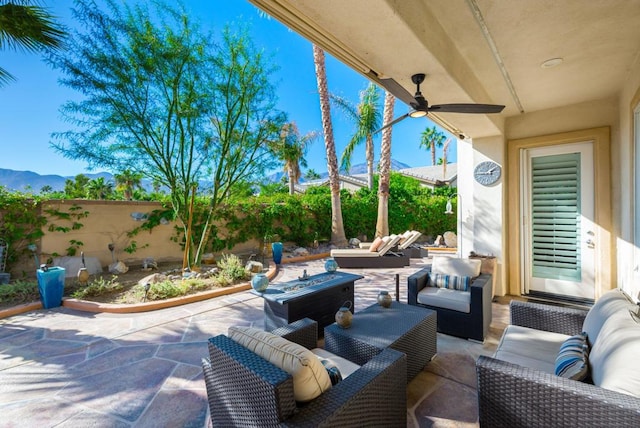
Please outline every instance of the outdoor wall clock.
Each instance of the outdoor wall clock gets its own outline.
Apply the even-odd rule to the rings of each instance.
[[[474,177],[477,182],[485,186],[491,185],[495,183],[500,179],[501,175],[501,169],[500,165],[492,161],[485,161],[480,163],[475,167],[474,172]]]

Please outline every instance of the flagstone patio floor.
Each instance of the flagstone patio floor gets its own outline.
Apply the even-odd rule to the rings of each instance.
[[[263,299],[247,291],[199,302],[150,312],[129,314],[89,313],[61,307],[48,310],[38,310],[0,320],[0,427],[209,427],[207,400],[200,362],[207,354],[207,338],[225,333],[230,325],[264,327]],[[438,334],[438,355],[408,386],[408,425],[412,427],[477,427],[474,360],[480,354],[491,355],[508,320],[508,304],[493,303],[494,315],[490,336],[483,344]],[[399,273],[400,301],[405,302],[407,277],[428,263],[430,259],[413,259],[410,267],[394,269],[344,269],[365,276],[357,282],[354,305],[356,312],[374,303],[379,291],[385,289],[395,298],[395,275]],[[311,274],[322,272],[324,259],[282,265],[274,282],[293,280],[305,269]]]

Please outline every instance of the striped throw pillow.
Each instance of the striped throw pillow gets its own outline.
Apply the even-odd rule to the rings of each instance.
[[[572,336],[566,339],[561,346],[556,359],[555,366],[555,375],[574,380],[582,381],[586,379],[588,375],[588,355],[589,351],[586,331],[574,336]]]
[[[430,279],[431,283],[430,286],[434,287],[450,289],[462,291],[468,291],[471,283],[471,277],[467,276],[460,276],[441,274],[430,274]]]

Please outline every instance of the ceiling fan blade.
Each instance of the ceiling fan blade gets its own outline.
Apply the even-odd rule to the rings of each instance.
[[[443,104],[439,105],[433,105],[428,107],[429,111],[437,112],[454,113],[471,113],[482,114],[499,113],[506,107],[503,105],[481,104]]]
[[[380,83],[386,90],[405,103],[408,104],[415,102],[413,95],[409,92],[402,86],[392,78],[384,78],[380,79]]]
[[[394,125],[403,120],[409,116],[409,113],[403,114],[405,115],[400,116],[389,123],[385,125],[379,129],[373,132],[373,134],[375,134],[381,131]]]

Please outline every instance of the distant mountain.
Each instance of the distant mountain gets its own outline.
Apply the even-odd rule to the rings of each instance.
[[[18,171],[0,168],[0,186],[5,186],[8,190],[17,191],[25,191],[29,190],[35,193],[39,193],[44,186],[50,186],[53,190],[58,191],[64,190],[64,186],[67,179],[74,179],[76,176],[68,176],[64,177],[59,175],[41,175],[31,171]],[[93,174],[89,173],[83,173],[90,179],[95,179],[102,176],[106,181],[113,180],[113,175],[106,172],[101,172]]]
[[[64,190],[64,186],[67,179],[73,180],[76,176],[44,175],[40,175],[31,171],[18,171],[0,168],[0,186],[3,186],[12,191],[30,191],[34,193],[39,193],[44,186],[49,186],[55,191],[60,191]],[[113,174],[106,172],[92,173],[82,173],[90,179],[95,179],[102,176],[107,181],[114,181]],[[350,171],[350,175],[362,174],[366,174],[367,170],[366,162],[361,164],[353,165]],[[267,181],[272,182],[279,182],[286,173],[280,171],[267,176]],[[392,159],[391,166],[392,171],[407,168],[411,166]],[[322,179],[327,177],[329,173],[325,172],[320,174]],[[150,187],[143,180],[143,185],[145,188]]]

